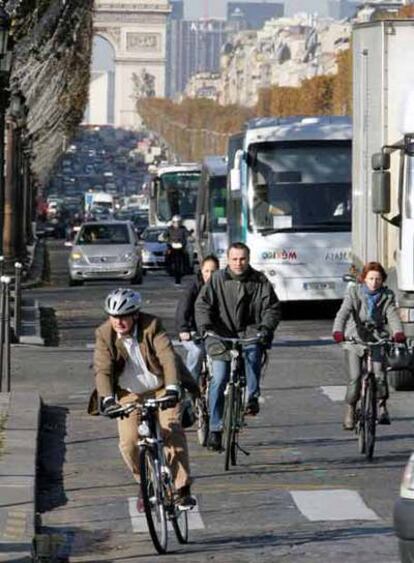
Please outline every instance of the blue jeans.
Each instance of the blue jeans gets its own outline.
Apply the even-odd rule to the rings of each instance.
[[[230,361],[216,360],[212,359],[212,376],[209,388],[209,397],[210,431],[222,431],[222,421],[224,405],[224,391],[230,375]],[[247,382],[247,394],[248,400],[260,397],[260,379],[262,352],[262,346],[257,344],[244,347],[244,356]]]
[[[203,359],[204,359],[205,353],[204,344],[197,344],[191,340],[189,341],[182,341],[183,346],[186,350],[187,354],[185,362],[187,368],[190,372],[198,384],[201,371]]]

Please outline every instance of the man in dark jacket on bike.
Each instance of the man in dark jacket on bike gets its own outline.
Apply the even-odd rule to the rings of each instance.
[[[181,224],[181,217],[178,215],[173,215],[171,225],[167,230],[163,238],[168,243],[168,255],[169,267],[175,278],[175,285],[181,285],[181,279],[186,268],[187,254],[187,250],[186,250],[188,238],[188,232],[185,226]]]
[[[266,347],[270,347],[274,332],[280,320],[281,314],[279,301],[270,282],[265,275],[249,266],[250,250],[245,244],[238,242],[231,245],[227,253],[228,265],[225,269],[215,272],[208,283],[202,288],[195,305],[196,323],[201,333],[211,331],[223,337],[248,338],[260,334],[262,343],[246,346],[244,350],[246,368],[248,397],[247,414],[255,415],[259,412],[260,378],[263,352]],[[210,424],[209,447],[214,450],[220,450],[225,387],[229,376],[230,366],[230,356],[226,345],[214,339],[206,338],[207,351],[212,360],[212,377],[209,400]]]

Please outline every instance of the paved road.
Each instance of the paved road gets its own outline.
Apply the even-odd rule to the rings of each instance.
[[[392,531],[392,507],[397,494],[402,467],[411,451],[413,424],[411,393],[395,393],[390,401],[393,423],[389,428],[380,428],[375,461],[368,463],[357,454],[355,437],[341,430],[344,375],[341,350],[329,341],[331,321],[320,307],[315,310],[299,311],[281,323],[264,383],[262,413],[250,422],[243,436],[243,444],[252,455],[240,458],[240,467],[224,474],[222,455],[209,452],[197,445],[194,431],[188,433],[198,508],[190,517],[191,543],[183,547],[172,541],[169,562],[251,562],[339,561],[389,563],[398,561],[396,541]],[[105,284],[66,288],[65,250],[55,242],[51,246],[52,280],[50,287],[32,291],[49,311],[49,323],[57,319],[59,345],[37,350],[30,347],[15,349],[13,360],[20,386],[35,381],[44,399],[38,503],[49,560],[77,562],[111,562],[154,561],[154,550],[133,507],[135,488],[118,454],[115,424],[111,421],[86,416],[85,409],[92,381],[90,368],[93,330],[102,318],[102,302],[111,285]],[[173,335],[173,317],[178,291],[164,274],[148,274],[141,289],[147,310],[163,317]]]

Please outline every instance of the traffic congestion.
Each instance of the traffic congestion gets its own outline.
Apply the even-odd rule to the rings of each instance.
[[[156,77],[145,66],[132,76],[136,104],[122,110],[127,121],[141,111],[138,125],[115,126],[111,97],[99,106],[95,95],[101,85],[115,93],[122,83],[120,71],[92,68],[89,108],[73,136],[65,138],[62,154],[39,186],[32,225],[33,253],[41,252],[41,281],[24,280],[21,308],[26,325],[39,326],[40,347],[32,339],[7,341],[11,356],[3,357],[4,327],[16,316],[17,280],[10,295],[3,288],[11,282],[1,262],[0,337],[0,400],[4,366],[12,367],[14,392],[26,403],[15,431],[27,433],[25,408],[32,413],[30,389],[39,394],[34,475],[19,450],[21,464],[9,462],[2,443],[21,445],[22,435],[2,434],[14,411],[0,412],[0,480],[6,476],[14,490],[29,484],[35,499],[30,514],[35,526],[30,561],[47,562],[184,562],[289,562],[408,563],[414,561],[414,462],[413,441],[414,343],[413,162],[414,116],[412,102],[414,71],[401,61],[412,50],[413,20],[380,18],[350,25],[353,85],[351,111],[273,113],[263,102],[265,90],[241,127],[212,131],[194,120],[181,127],[177,107],[156,94]],[[109,33],[106,27],[98,30],[118,44],[117,61],[125,73],[135,51],[164,50],[164,36],[130,30]],[[6,517],[0,510],[0,561],[3,543],[6,560],[19,561],[19,527],[24,518],[11,493]],[[174,34],[177,4],[162,8],[170,20],[168,34]],[[159,7],[140,6],[154,26],[160,21]],[[314,21],[310,15],[294,27],[297,40]],[[287,43],[273,57],[286,64],[292,56]],[[128,22],[136,25],[137,4],[126,3]],[[318,44],[312,33],[306,39],[306,62]],[[221,46],[224,65],[234,55],[229,42]],[[116,9],[98,1],[100,18]],[[262,56],[266,51],[266,25],[261,32]],[[233,22],[241,22],[240,7],[234,7]],[[250,29],[236,30],[248,42]],[[92,123],[92,116],[103,116],[104,124]],[[163,119],[164,102],[172,115]],[[333,81],[323,92],[336,91]],[[5,476],[1,462],[9,463]]]

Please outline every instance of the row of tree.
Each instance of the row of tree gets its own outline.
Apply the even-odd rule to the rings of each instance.
[[[172,152],[182,159],[199,160],[206,154],[222,154],[226,152],[228,137],[233,134],[242,130],[245,122],[252,117],[282,117],[292,115],[352,115],[352,49],[347,49],[337,56],[337,74],[318,76],[303,81],[300,87],[283,87],[275,86],[259,90],[258,104],[252,109],[238,106],[222,106],[213,101],[201,98],[195,99],[184,99],[179,105],[167,99],[153,98],[138,99],[137,108],[148,128],[156,132],[170,147]],[[414,17],[414,5],[403,7],[395,18],[404,19]],[[378,12],[376,19],[390,18],[386,12]]]
[[[235,105],[223,106],[211,100],[203,98],[186,98],[180,104],[164,98],[140,98],[137,103],[137,109],[148,128],[156,132],[170,148],[172,152],[184,160],[200,160],[205,154],[225,154],[229,136],[242,130],[246,121],[254,117],[301,115],[350,115],[352,107],[352,69],[351,50],[347,49],[338,56],[338,73],[331,76],[318,76],[304,81],[300,87],[281,87],[275,86],[260,90],[257,105],[251,109]]]

